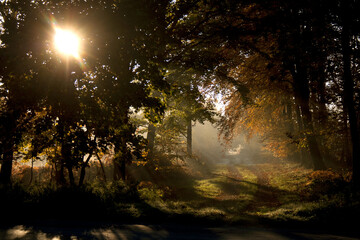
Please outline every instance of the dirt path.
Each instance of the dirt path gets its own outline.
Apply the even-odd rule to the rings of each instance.
[[[226,182],[221,184],[221,194],[215,199],[222,201],[234,200],[238,199],[238,196],[241,190],[238,186],[238,183],[243,180],[243,176],[242,175],[238,170],[236,166],[227,166],[227,172],[225,176],[226,178]]]
[[[243,180],[243,176],[242,175],[239,171],[236,166],[227,166],[228,175],[228,179],[229,178],[236,180],[241,181]]]
[[[253,173],[257,178],[257,190],[247,209],[249,212],[258,211],[264,208],[270,208],[279,207],[281,204],[278,199],[278,195],[280,194],[280,190],[277,189],[270,186],[270,182],[269,175],[261,166],[257,165],[252,165],[248,166],[244,166]]]

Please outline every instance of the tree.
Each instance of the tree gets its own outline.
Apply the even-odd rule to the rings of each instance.
[[[40,93],[37,87],[40,80],[33,72],[36,57],[31,53],[37,44],[41,45],[41,43],[34,40],[38,37],[34,28],[35,23],[34,19],[26,23],[23,20],[27,14],[33,14],[32,5],[26,2],[15,2],[11,4],[7,1],[1,2],[0,11],[2,21],[1,26],[2,30],[1,39],[0,57],[2,62],[0,72],[1,103],[2,102],[0,117],[1,145],[2,161],[0,176],[0,183],[9,184],[11,176],[13,157],[14,152],[21,139],[22,134],[27,130],[29,120],[34,116],[34,111],[37,107]]]
[[[270,86],[269,93],[281,86],[292,94],[287,99],[288,119],[297,124],[305,139],[314,169],[321,169],[325,167],[321,145],[319,141],[319,135],[324,133],[325,128],[314,129],[314,125],[321,126],[327,121],[326,94],[326,86],[330,81],[326,79],[326,70],[334,64],[326,61],[334,56],[332,48],[337,37],[333,27],[336,23],[333,18],[340,15],[334,11],[337,1],[305,1],[301,2],[293,1],[252,1],[248,2],[228,1],[221,3],[213,1],[189,1],[180,3],[174,3],[175,14],[172,25],[174,28],[173,33],[179,40],[175,48],[179,54],[173,54],[174,58],[179,59],[183,66],[192,66],[209,79],[216,79],[224,86],[230,88],[230,92],[239,93],[234,95],[240,99],[236,102],[246,105],[254,99],[257,103],[259,98],[268,94],[253,94],[252,98],[247,99],[248,90],[254,88],[244,72],[240,72],[239,68],[245,63],[247,69],[253,69],[253,73],[258,75],[259,83],[263,82],[265,86]],[[237,121],[236,115],[228,115],[229,119],[228,123]],[[290,109],[295,109],[297,118],[292,116]],[[288,134],[288,141],[292,141],[293,134]],[[253,57],[257,57],[258,62],[251,62]],[[258,68],[259,63],[263,64],[264,68]],[[333,131],[333,138],[339,136]],[[233,112],[244,112],[229,109]],[[274,106],[275,109],[282,106]],[[236,71],[237,75],[231,74]]]
[[[205,93],[200,91],[201,85],[200,76],[193,72],[192,69],[188,69],[180,73],[177,71],[170,71],[167,79],[172,87],[172,91],[170,96],[168,105],[169,107],[169,122],[172,122],[171,126],[175,128],[186,138],[187,152],[188,155],[192,156],[192,126],[198,122],[202,124],[206,121],[215,122],[214,118],[215,114],[214,106],[210,102],[205,99]]]
[[[350,40],[354,33],[353,30],[353,25],[352,21],[354,14],[351,7],[359,8],[359,5],[356,5],[356,2],[346,0],[341,2],[340,3],[341,12],[340,14],[342,30],[341,33],[341,41],[343,64],[344,97],[344,101],[346,109],[348,113],[352,146],[353,175],[353,181],[355,186],[359,189],[360,183],[360,144],[358,123],[357,118],[357,114],[355,109],[354,96],[354,83],[351,71],[351,61],[352,49]]]
[[[47,142],[60,147],[57,160],[59,182],[64,182],[64,168],[68,170],[70,183],[74,184],[73,168],[83,167],[87,165],[88,160],[83,160],[85,156],[92,153],[98,146],[115,146],[115,169],[121,168],[121,177],[125,178],[124,172],[125,162],[131,161],[133,155],[139,155],[142,143],[141,137],[135,134],[135,129],[129,121],[129,113],[140,108],[153,108],[157,112],[161,112],[163,108],[159,99],[149,96],[152,89],[161,89],[167,86],[162,78],[162,38],[162,27],[167,1],[139,1],[135,3],[130,1],[100,3],[96,1],[46,2],[40,1],[7,1],[1,4],[2,9],[3,27],[1,56],[6,63],[1,71],[4,104],[3,115],[5,126],[1,129],[8,131],[3,137],[2,144],[5,153],[1,176],[8,182],[10,178],[13,147],[16,142],[13,138],[20,139],[18,123],[25,113],[30,116],[36,108],[31,105],[35,100],[40,111],[46,112],[47,123],[41,131],[53,130],[55,134],[53,141]],[[54,26],[66,27],[71,22],[72,29],[77,29],[82,36],[83,48],[80,64],[72,59],[65,59],[56,55],[51,43]],[[28,85],[37,86],[37,98],[30,94],[31,89]],[[40,137],[41,132],[35,134]],[[35,80],[40,82],[34,85]],[[20,109],[16,106],[25,106]],[[43,120],[39,119],[40,126]],[[24,96],[29,97],[30,102]]]
[[[115,153],[114,164],[114,179],[125,178],[125,167],[132,159],[132,155],[140,156],[142,141],[140,136],[136,136],[135,132],[136,128],[129,122],[129,114],[134,110],[145,108],[152,108],[157,112],[161,112],[163,108],[159,99],[150,95],[153,88],[161,90],[166,87],[162,74],[162,36],[161,25],[164,18],[163,12],[166,7],[166,1],[157,3],[151,1],[146,4],[140,1],[135,3],[131,1],[126,1],[114,4],[114,9],[109,8],[101,13],[97,11],[92,13],[92,19],[97,21],[97,27],[88,30],[92,36],[97,36],[93,44],[88,46],[89,56],[96,56],[89,59],[89,64],[95,67],[94,75],[97,82],[95,96],[102,104],[105,118],[101,126],[106,132],[108,140],[113,144]]]

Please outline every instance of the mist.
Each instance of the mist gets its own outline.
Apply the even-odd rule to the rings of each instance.
[[[232,164],[230,165],[239,164],[253,164],[262,163],[273,160],[275,159],[270,152],[263,149],[263,145],[257,136],[249,139],[245,134],[240,135],[235,137],[230,143],[226,143],[219,134],[219,130],[215,126],[208,122],[204,124],[197,123],[193,128],[193,145],[194,153],[204,164]]]

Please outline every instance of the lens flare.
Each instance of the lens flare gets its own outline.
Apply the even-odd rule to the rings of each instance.
[[[80,59],[79,51],[79,47],[80,41],[78,36],[74,33],[68,30],[61,29],[59,28],[55,28],[55,30],[54,43],[57,50],[61,53],[65,55],[69,55],[74,57],[78,59],[79,57]]]

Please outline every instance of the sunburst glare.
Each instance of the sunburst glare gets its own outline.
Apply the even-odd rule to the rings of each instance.
[[[58,28],[55,28],[54,44],[58,51],[65,55],[70,55],[76,58],[80,58],[79,52],[79,48],[80,42],[79,38],[76,34],[71,31]]]

